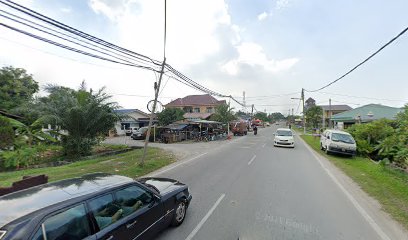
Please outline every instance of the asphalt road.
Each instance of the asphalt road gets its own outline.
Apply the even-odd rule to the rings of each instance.
[[[189,185],[193,198],[184,223],[179,228],[170,228],[159,235],[156,239],[165,240],[188,240],[192,239],[201,240],[214,240],[245,239],[249,240],[266,239],[270,240],[279,239],[336,239],[359,240],[396,239],[387,235],[375,221],[370,223],[370,216],[365,216],[366,212],[344,192],[307,147],[298,138],[294,149],[278,148],[273,146],[272,135],[277,126],[261,129],[256,137],[252,134],[218,147],[211,148],[204,154],[170,168],[164,172],[158,172],[157,176],[174,178]]]

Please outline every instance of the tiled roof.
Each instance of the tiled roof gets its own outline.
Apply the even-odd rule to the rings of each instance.
[[[360,117],[362,122],[365,122],[384,118],[389,119],[395,119],[396,115],[401,111],[402,111],[402,108],[398,108],[386,106],[378,104],[370,104],[360,107],[334,115],[332,116],[331,120],[338,121],[355,121]]]
[[[331,105],[331,110],[334,111],[347,111],[353,109],[353,108],[349,107],[351,106],[345,105]],[[330,105],[318,105],[325,111],[329,111],[330,109]]]
[[[210,117],[213,113],[186,113],[182,116],[186,119],[206,119]]]
[[[219,105],[227,102],[224,100],[220,101],[208,94],[204,94],[206,95],[190,95],[183,98],[179,98],[167,104],[166,107],[177,106],[192,106],[213,105]]]

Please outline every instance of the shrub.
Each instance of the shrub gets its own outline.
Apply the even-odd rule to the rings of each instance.
[[[36,148],[27,147],[27,148],[18,149],[13,151],[4,151],[0,153],[1,166],[1,170],[12,170],[23,168],[33,164],[38,160],[38,152]]]
[[[10,122],[7,118],[0,116],[0,149],[5,149],[10,147],[13,146],[15,135],[14,131]]]

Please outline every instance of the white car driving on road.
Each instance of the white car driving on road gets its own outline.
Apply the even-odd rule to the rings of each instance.
[[[278,128],[276,132],[274,134],[274,146],[290,147],[294,148],[294,140],[293,133],[290,129],[286,128]]]

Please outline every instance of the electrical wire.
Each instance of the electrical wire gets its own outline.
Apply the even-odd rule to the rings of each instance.
[[[0,3],[32,17],[36,19],[54,26],[63,30],[74,34],[88,40],[104,46],[113,49],[122,53],[130,56],[135,57],[143,61],[149,61],[157,65],[162,64],[158,61],[141,54],[134,52],[111,43],[91,35],[69,26],[53,19],[48,17],[28,8],[18,4],[10,0],[6,1],[0,0]]]
[[[4,23],[0,23],[0,25],[9,29],[20,33],[36,39],[56,46],[75,52],[88,56],[107,61],[119,64],[135,67],[141,68],[153,71],[157,71],[156,70],[152,68],[134,64],[125,63],[110,59],[94,54],[90,53],[71,47],[56,42],[39,36],[13,27],[5,24]]]
[[[152,62],[147,62],[139,60],[138,58],[126,56],[126,55],[116,52],[108,48],[99,46],[99,45],[93,43],[82,39],[51,28],[40,24],[25,18],[8,12],[0,9],[0,13],[1,12],[10,16],[12,16],[10,17],[0,14],[0,16],[19,23],[37,30],[42,32],[46,32],[47,34],[55,36],[55,35],[48,32],[44,30],[40,30],[37,28],[33,26],[31,26],[34,25],[40,28],[45,29],[49,31],[51,31],[56,34],[60,34],[61,35],[80,42],[91,46],[99,49],[119,56],[128,60],[135,61],[141,63],[147,64],[151,67],[156,67],[157,65],[150,63]],[[17,18],[18,20],[13,19],[12,18],[12,17]],[[19,20],[26,22],[28,22],[26,23],[24,23],[20,21]],[[56,37],[60,38],[62,37],[58,36]],[[27,24],[28,23],[32,25]],[[74,43],[77,44],[79,43]]]
[[[373,57],[376,55],[393,42],[404,34],[408,31],[408,27],[407,27],[396,36],[389,41],[384,45],[381,47],[367,58],[358,64],[350,70],[344,74],[340,77],[329,83],[320,88],[313,90],[306,90],[305,88],[305,91],[310,92],[316,92],[324,89],[337,82],[348,75],[362,65],[368,61]]]
[[[36,30],[50,35],[74,44],[78,45],[87,49],[90,50],[100,53],[124,62],[131,64],[136,64],[131,61],[125,60],[127,59],[120,58],[108,53],[106,53],[97,49],[90,47],[89,47],[85,45],[71,40],[46,31],[38,28],[29,24],[25,23],[20,21],[4,15],[0,13],[0,16],[10,20],[21,24],[28,27],[32,28]]]
[[[408,101],[407,99],[405,100],[390,99],[378,98],[369,97],[361,96],[357,96],[342,94],[333,93],[323,92],[317,92],[321,94],[322,94],[338,96],[349,97],[353,98],[357,98],[373,100],[387,101],[404,102]]]

